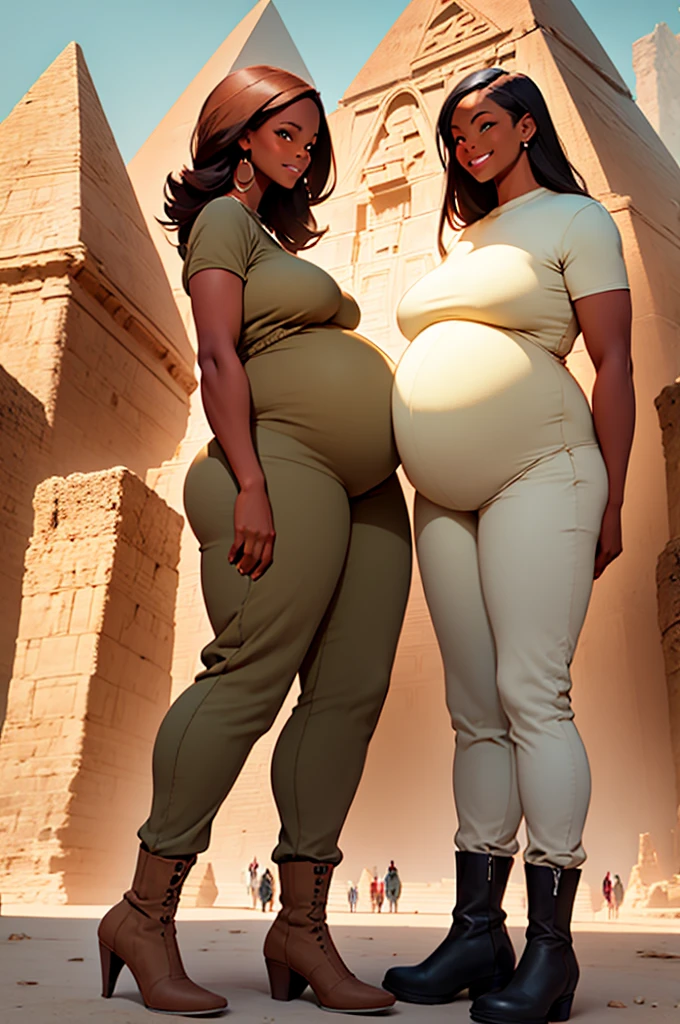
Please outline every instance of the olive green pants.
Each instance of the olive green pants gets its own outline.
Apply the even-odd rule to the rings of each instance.
[[[185,501],[187,515],[201,546],[203,591],[215,638],[201,653],[205,669],[171,707],[160,726],[153,757],[154,794],[151,815],[138,834],[151,852],[168,856],[201,852],[208,847],[212,821],[235,782],[255,741],[270,728],[298,672],[302,694],[276,744],[272,765],[273,790],[281,820],[281,833],[272,858],[278,862],[293,858],[339,863],[338,838],[361,777],[369,742],[383,706],[407,600],[411,567],[410,524],[399,482],[394,474],[365,495],[350,499],[340,480],[320,464],[313,451],[289,436],[258,427],[256,441],[274,515],[276,538],[273,564],[260,580],[253,582],[228,563],[237,486],[220,447],[215,440],[196,458],[186,478]]]

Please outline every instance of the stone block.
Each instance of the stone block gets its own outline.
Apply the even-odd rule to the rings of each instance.
[[[114,722],[115,709],[119,688],[99,674],[92,680],[88,695],[87,716],[87,721],[108,724]]]
[[[94,598],[98,588],[88,586],[76,591],[72,595],[72,605],[68,628],[70,634],[84,634],[92,631]]]
[[[35,529],[26,560],[26,596],[6,727],[0,739],[0,816],[7,835],[4,849],[12,870],[0,868],[0,890],[6,897],[42,900],[102,899],[102,870],[116,882],[119,859],[148,808],[151,750],[157,727],[169,703],[171,681],[167,668],[172,652],[175,587],[163,585],[168,579],[175,582],[179,545],[173,551],[167,537],[179,537],[180,518],[127,469],[49,479],[37,488]],[[155,534],[147,540],[138,523],[150,507],[154,514],[144,525]],[[115,820],[125,834],[111,836],[110,821]],[[160,552],[168,556],[166,564],[156,561]]]
[[[76,707],[77,691],[77,684],[71,683],[67,685],[39,686],[36,692],[33,704],[33,715],[40,719],[60,718],[73,715]]]
[[[61,676],[72,675],[76,668],[76,660],[79,637],[67,636],[47,637],[41,640],[40,653],[37,668],[37,678],[47,680]]]

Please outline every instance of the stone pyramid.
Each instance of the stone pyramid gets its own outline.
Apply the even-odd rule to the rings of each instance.
[[[546,30],[565,41],[577,52],[593,63],[623,90],[628,91],[618,72],[572,3],[559,4],[551,0],[494,0],[486,3],[479,0],[473,5],[464,0],[412,0],[347,89],[344,99],[349,100],[365,93],[371,93],[425,70],[431,65],[446,59],[459,61],[469,54],[478,54],[481,47],[493,44],[500,46],[503,40],[520,38],[539,29]]]
[[[79,45],[70,43],[0,125],[0,190],[8,196],[0,215],[0,259],[25,267],[56,261],[71,276],[80,278],[90,292],[104,288],[127,321],[134,321],[138,335],[145,334],[145,344],[175,377],[180,377],[190,390],[192,353],[156,251]]]
[[[260,0],[230,34],[174,104],[128,165],[128,170],[152,235],[156,241],[170,280],[176,292],[181,288],[180,279],[181,265],[165,234],[154,219],[163,216],[163,186],[168,173],[178,171],[188,162],[190,137],[202,104],[209,93],[220,80],[232,71],[253,64],[269,64],[287,69],[312,83],[312,78],[272,0]]]

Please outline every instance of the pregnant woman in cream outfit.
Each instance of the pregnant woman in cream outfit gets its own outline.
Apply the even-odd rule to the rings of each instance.
[[[205,410],[215,436],[190,467],[184,491],[187,516],[200,545],[203,594],[215,636],[202,653],[204,670],[170,708],[159,730],[154,751],[154,793],[150,816],[138,832],[142,843],[133,887],[103,920],[99,932],[105,995],[110,996],[123,962],[131,968],[149,1008],[180,1014],[219,1012],[227,1001],[193,983],[184,973],[175,939],[174,918],[181,886],[198,853],[208,848],[213,819],[235,782],[254,743],[272,725],[297,673],[302,695],[276,743],[272,765],[273,788],[282,824],[273,858],[280,870],[282,908],[267,937],[264,951],[274,999],[299,997],[309,983],[324,1009],[352,1012],[380,1011],[393,1004],[395,997],[354,977],[344,965],[327,930],[325,908],[333,868],[342,860],[337,841],[361,776],[369,742],[385,699],[408,592],[411,566],[409,519],[395,471],[398,463],[390,416],[393,365],[377,347],[355,332],[360,310],[325,271],[294,254],[320,237],[310,207],[328,194],[334,159],[321,99],[306,82],[280,69],[263,66],[240,69],[223,80],[205,101],[193,139],[193,167],[169,182],[168,214],[185,249],[184,282],[193,302]]]
[[[444,660],[448,702],[456,735],[454,786],[459,825],[456,838],[458,890],[453,927],[441,946],[418,967],[390,969],[383,984],[402,1000],[446,1003],[465,987],[471,989],[473,1019],[488,1024],[534,1024],[568,1020],[578,976],[569,925],[584,852],[581,838],[591,791],[588,760],[572,716],[569,670],[594,580],[621,550],[620,514],[634,419],[630,353],[630,300],[619,235],[610,215],[581,188],[560,146],[542,96],[530,78],[492,69],[468,76],[444,103],[437,132],[449,165],[443,221],[461,229],[443,262],[408,292],[397,310],[400,327],[411,343],[398,368],[393,396],[395,436],[405,469],[416,490],[415,533],[423,583]],[[523,815],[527,826],[526,875],[530,921],[524,953],[517,972],[501,906]],[[592,410],[563,362],[580,331],[596,368]]]

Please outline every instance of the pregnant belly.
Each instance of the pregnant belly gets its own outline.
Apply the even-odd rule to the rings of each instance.
[[[397,368],[393,393],[393,416],[395,436],[405,471],[416,489],[434,502],[456,510],[476,510],[539,459],[567,447],[596,443],[589,406],[581,389],[565,367],[539,345],[498,328],[467,321],[447,321],[427,327],[410,345]]]
[[[293,436],[315,452],[322,465],[339,477],[352,496],[364,493],[392,474],[399,462],[391,425],[391,399],[394,365],[380,349],[356,333],[339,328],[317,327],[286,338],[248,361],[245,368],[250,382],[256,419],[262,425]]]

